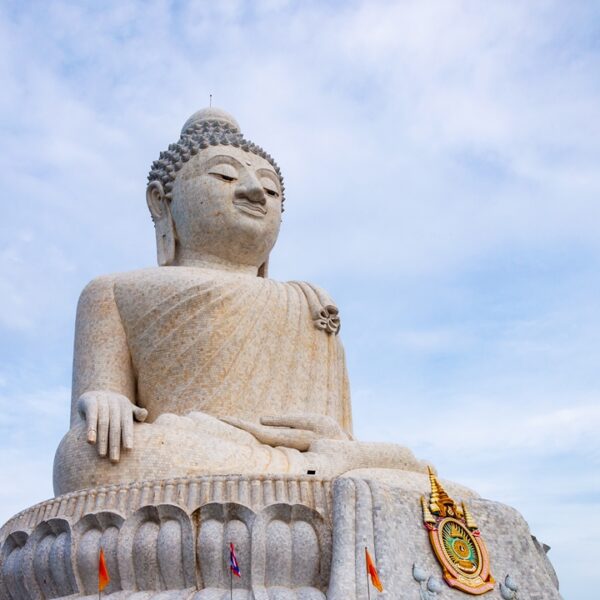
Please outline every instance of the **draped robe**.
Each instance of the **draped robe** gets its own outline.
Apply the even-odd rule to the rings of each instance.
[[[303,283],[283,283],[257,277],[225,273],[217,270],[180,267],[164,267],[116,277],[114,288],[114,297],[122,320],[137,381],[137,403],[149,411],[149,423],[165,412],[183,415],[190,411],[199,411],[216,417],[233,416],[256,422],[261,416],[297,413],[315,413],[333,417],[346,431],[351,432],[351,417],[349,391],[343,348],[336,334],[319,327],[319,317],[325,306],[334,306],[325,293],[317,288]]]

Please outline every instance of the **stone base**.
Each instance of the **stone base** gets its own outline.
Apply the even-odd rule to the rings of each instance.
[[[331,560],[331,482],[309,477],[284,478],[224,476],[148,482],[86,490],[65,495],[33,507],[14,517],[0,530],[0,596],[2,600],[17,599],[97,596],[97,565],[100,546],[104,549],[111,582],[104,592],[112,598],[195,598],[204,600],[230,597],[228,544],[234,542],[242,576],[233,580],[234,598],[296,598],[306,600],[325,599]],[[283,597],[276,589],[280,587],[287,589]]]
[[[429,493],[429,483],[425,476],[388,470],[362,470],[349,473],[333,482],[333,520],[334,524],[332,570],[327,595],[328,600],[367,599],[364,565],[364,545],[373,549],[385,593],[379,595],[371,593],[371,598],[384,597],[389,599],[404,598],[418,600],[463,600],[471,596],[447,585],[442,578],[442,570],[432,550],[427,531],[424,526],[420,497]],[[464,500],[478,525],[490,556],[491,572],[496,581],[494,588],[480,597],[488,600],[561,600],[558,590],[558,580],[542,546],[532,537],[527,524],[519,513],[511,507],[480,498],[474,493],[444,481],[445,490],[457,501]],[[507,575],[516,591],[505,586]]]
[[[364,555],[365,544],[372,550],[385,588],[384,595],[372,590],[371,598],[455,599],[466,596],[441,582],[441,570],[431,550],[422,521],[419,497],[428,491],[428,478],[422,474],[388,470],[351,472],[332,481],[312,477],[218,476],[147,482],[85,490],[68,494],[35,506],[13,517],[0,531],[0,600],[22,600],[62,598],[97,598],[97,566],[100,546],[104,550],[111,581],[104,593],[112,599],[227,600],[233,582],[233,600],[367,600]],[[493,576],[502,584],[507,574],[517,583],[518,593],[496,586],[485,598],[560,599],[550,562],[518,513],[509,507],[478,498],[473,492],[447,482],[446,489],[457,499],[466,499],[488,545]],[[243,577],[230,579],[228,545],[233,541]]]

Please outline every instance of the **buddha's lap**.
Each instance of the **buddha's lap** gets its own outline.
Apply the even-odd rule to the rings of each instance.
[[[55,494],[62,494],[77,489],[143,480],[223,474],[272,474],[303,475],[313,471],[321,477],[334,477],[351,469],[370,468],[388,468],[423,472],[424,467],[407,448],[393,444],[320,439],[312,443],[308,452],[279,447],[275,448],[260,443],[250,434],[203,413],[191,413],[185,416],[162,414],[154,423],[134,423],[134,448],[127,450],[121,449],[119,463],[111,463],[107,457],[99,457],[97,447],[86,442],[87,427],[83,421],[72,428],[62,440],[55,457]]]
[[[54,469],[55,493],[59,494],[88,487],[133,481],[227,473],[263,473],[269,464],[284,471],[288,462],[284,453],[261,444],[249,434],[225,424],[212,417],[202,420],[172,415],[163,415],[153,423],[134,423],[134,444],[132,449],[121,449],[119,462],[113,463],[106,457],[99,457],[96,445],[87,443],[87,425],[82,422],[72,427],[62,440],[56,453]],[[217,421],[212,429],[208,425],[208,420]]]

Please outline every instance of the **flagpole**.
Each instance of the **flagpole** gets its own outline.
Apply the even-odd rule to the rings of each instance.
[[[231,542],[229,543],[230,561],[229,567],[230,575],[230,600],[233,600],[233,570],[232,566],[231,549]]]
[[[102,549],[100,546],[100,549],[98,557],[98,596],[99,600],[101,600],[101,594],[102,592],[100,584],[100,568],[99,568]]]
[[[368,550],[366,546],[365,547],[365,570],[366,576],[367,594],[368,600],[370,600],[370,594],[369,575],[369,571],[368,567],[367,554]]]

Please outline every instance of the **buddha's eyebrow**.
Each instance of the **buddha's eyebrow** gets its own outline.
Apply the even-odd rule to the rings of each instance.
[[[217,155],[208,159],[204,164],[204,168],[209,168],[221,163],[229,164],[235,167],[241,167],[243,166],[241,162],[235,158],[231,156],[227,155]]]

